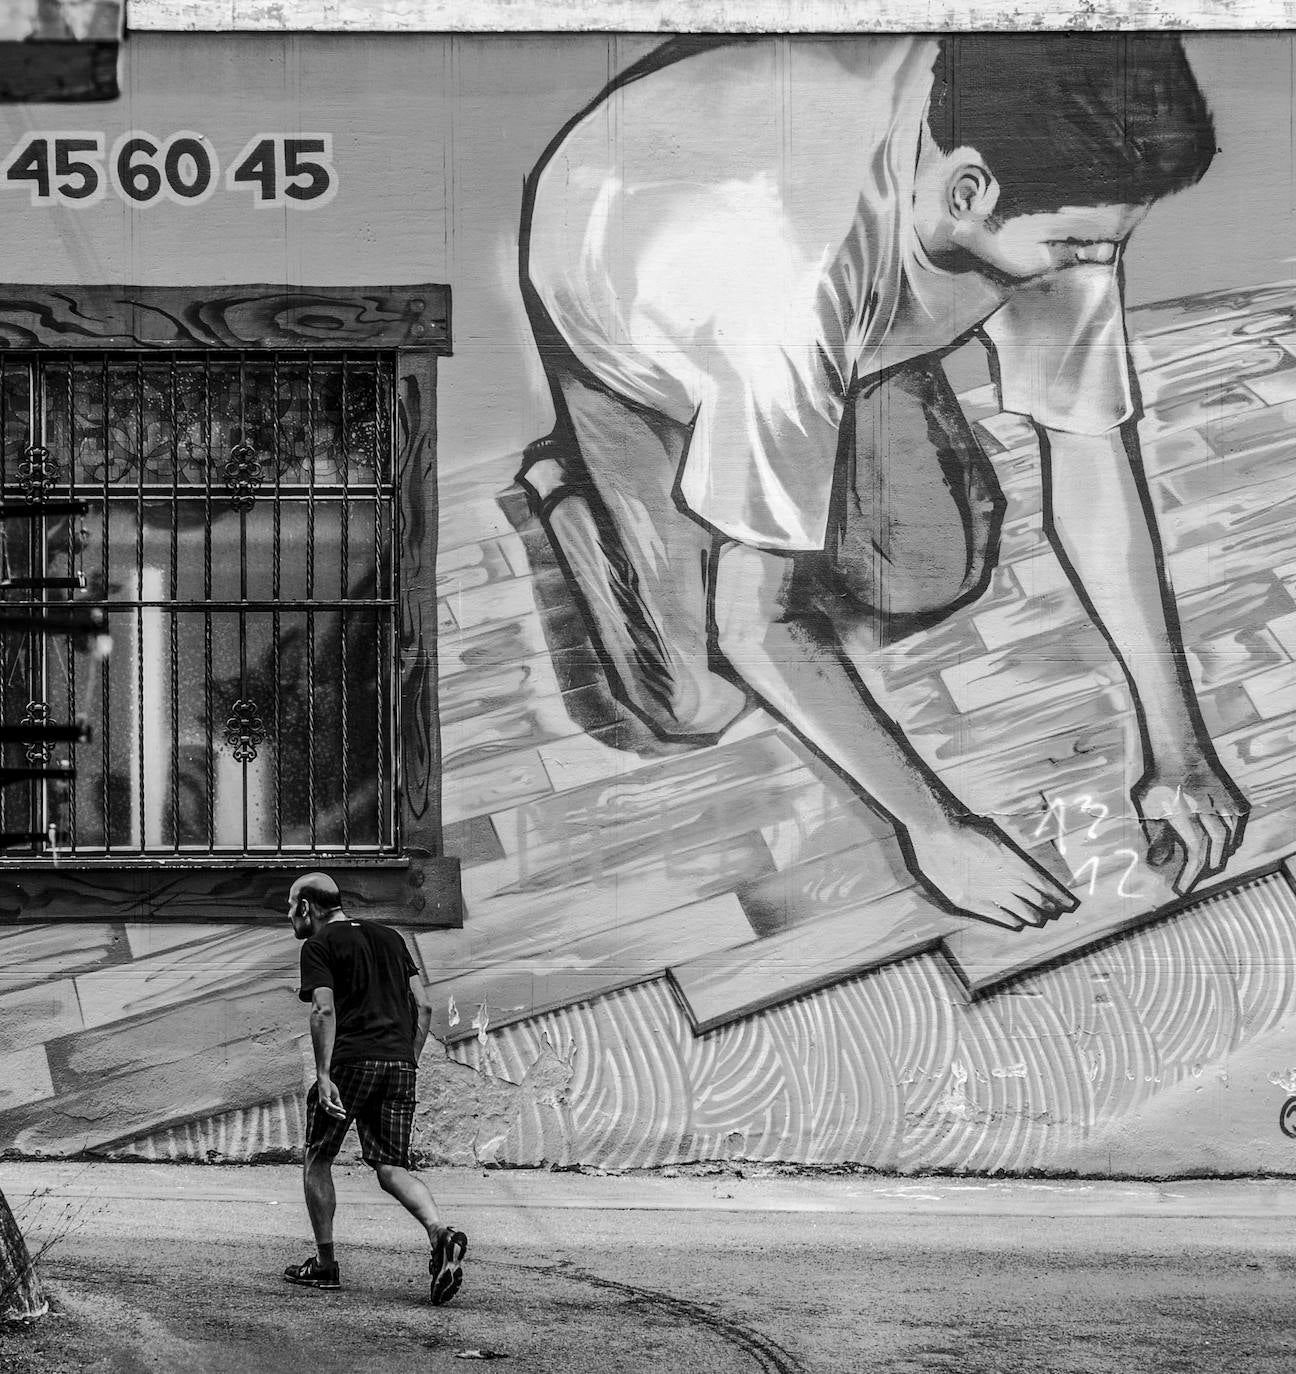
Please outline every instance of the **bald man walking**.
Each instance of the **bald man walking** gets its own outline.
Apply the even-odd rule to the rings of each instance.
[[[373,1168],[381,1187],[397,1199],[425,1228],[430,1242],[430,1301],[438,1306],[452,1299],[460,1287],[467,1238],[463,1232],[441,1223],[430,1191],[410,1170],[409,1149],[415,1105],[416,1065],[428,1035],[430,1015],[414,963],[400,934],[375,922],[346,916],[337,886],[327,874],[311,873],[296,879],[289,893],[289,917],[296,938],[302,942],[299,999],[311,1002],[310,1023],[317,1078],[308,1093],[304,1191],[318,1254],[284,1270],[290,1284],[334,1290],[342,1286],[334,1249],[333,1225],[336,1203],[331,1165],[353,1120],[357,1126],[364,1161]]]

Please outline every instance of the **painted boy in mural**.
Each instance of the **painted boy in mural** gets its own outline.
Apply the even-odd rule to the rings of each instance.
[[[1077,592],[1124,667],[1138,713],[1144,768],[1132,794],[1156,863],[1180,850],[1179,891],[1221,870],[1241,840],[1248,806],[1211,748],[1192,692],[1139,456],[1122,302],[1121,250],[1152,204],[1202,177],[1216,146],[1209,114],[1178,41],[1164,36],[1085,36],[679,41],[629,70],[558,135],[527,184],[522,230],[522,287],[558,412],[554,433],[529,448],[523,476],[586,611],[619,696],[663,736],[715,738],[753,694],[893,820],[912,871],[952,907],[1013,928],[1038,924],[1076,906],[1072,894],[942,785],[861,685],[833,627],[842,607],[905,633],[983,591],[994,562],[1004,498],[942,371],[940,356],[975,333],[991,348],[1003,408],[1030,417],[1041,436],[1047,533]]]

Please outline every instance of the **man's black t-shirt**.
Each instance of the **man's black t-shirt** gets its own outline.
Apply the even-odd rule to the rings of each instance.
[[[310,1001],[316,987],[332,988],[337,1020],[332,1065],[364,1059],[414,1062],[413,1041],[418,1014],[408,980],[418,971],[400,934],[378,923],[349,919],[333,921],[304,942],[301,953],[301,984],[298,995],[302,1001]]]

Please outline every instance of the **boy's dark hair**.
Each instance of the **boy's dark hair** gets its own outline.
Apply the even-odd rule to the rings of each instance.
[[[995,218],[1099,204],[1147,204],[1199,181],[1216,151],[1213,121],[1177,36],[1154,34],[1072,34],[1004,35],[953,35],[941,41],[928,117],[930,132],[943,153],[965,145],[979,152],[1001,187]]]

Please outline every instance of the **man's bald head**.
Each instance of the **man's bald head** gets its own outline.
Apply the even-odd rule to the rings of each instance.
[[[321,913],[327,913],[341,908],[341,899],[339,890],[334,880],[323,872],[314,872],[299,877],[293,884],[289,896],[290,904],[295,905],[298,901],[307,900]]]

